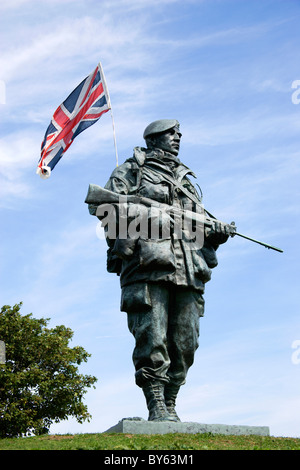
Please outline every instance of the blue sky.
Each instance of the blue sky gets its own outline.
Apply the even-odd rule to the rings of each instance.
[[[270,426],[271,435],[300,437],[300,409],[299,240],[300,104],[293,103],[293,82],[300,79],[299,21],[300,5],[297,0],[151,0],[85,0],[5,0],[0,3],[1,33],[0,199],[1,221],[0,303],[12,305],[23,300],[22,313],[51,319],[50,326],[64,324],[74,330],[73,344],[83,346],[92,356],[80,370],[98,377],[96,389],[88,392],[85,400],[94,419],[81,425],[72,419],[52,426],[51,432],[103,432],[124,417],[139,416],[148,418],[142,391],[135,385],[132,361],[133,338],[127,330],[126,317],[119,309],[120,291],[118,278],[106,272],[106,244],[84,202],[89,183],[105,184],[115,166],[115,157],[111,120],[108,114],[78,137],[47,180],[42,180],[35,173],[44,134],[55,109],[101,60],[112,102],[120,163],[132,155],[133,146],[143,145],[142,132],[151,121],[162,118],[175,118],[181,122],[182,137],[180,157],[196,174],[204,195],[204,206],[224,222],[235,221],[240,232],[282,248],[281,254],[236,237],[219,249],[219,264],[206,288],[206,313],[200,324],[200,345],[186,383],[178,397],[178,413],[183,421]]]

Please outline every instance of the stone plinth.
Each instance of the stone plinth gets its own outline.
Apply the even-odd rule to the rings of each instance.
[[[193,434],[202,433],[207,433],[229,435],[252,435],[269,436],[270,434],[269,427],[265,426],[230,425],[222,424],[205,424],[194,422],[167,422],[169,421],[159,422],[147,421],[141,418],[124,418],[115,425],[108,429],[105,433],[117,433],[140,434],[156,434],[179,433],[189,433]]]

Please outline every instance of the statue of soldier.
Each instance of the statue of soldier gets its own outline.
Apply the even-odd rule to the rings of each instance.
[[[195,352],[198,346],[199,326],[199,319],[204,313],[204,287],[211,277],[211,269],[217,265],[216,251],[219,245],[227,241],[230,231],[216,223],[210,229],[205,231],[203,244],[197,249],[191,249],[184,237],[176,237],[170,229],[170,236],[156,239],[144,237],[122,240],[107,237],[108,248],[107,271],[119,274],[122,292],[121,299],[121,311],[127,312],[129,329],[135,339],[133,358],[136,384],[143,389],[149,413],[149,421],[180,421],[175,409],[176,400],[180,387],[185,383],[188,370],[193,363]],[[196,177],[178,158],[181,136],[178,120],[163,119],[154,122],[147,126],[144,133],[147,148],[135,147],[133,156],[114,170],[105,188],[120,195],[138,195],[172,207],[182,208],[189,203],[201,203],[201,198],[190,180],[190,176]],[[96,215],[94,206],[89,206],[90,213]],[[162,225],[171,220],[161,220]]]

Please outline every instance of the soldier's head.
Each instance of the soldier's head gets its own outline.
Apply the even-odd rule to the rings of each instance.
[[[179,122],[176,120],[164,119],[155,121],[148,125],[145,130],[143,136],[149,149],[159,148],[160,149],[168,152],[176,156],[178,155],[180,146],[181,133],[179,129]]]

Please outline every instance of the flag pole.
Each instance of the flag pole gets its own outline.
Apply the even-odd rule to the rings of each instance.
[[[101,73],[103,84],[104,91],[107,98],[108,103],[108,107],[110,110],[111,117],[112,121],[113,135],[114,139],[114,143],[116,158],[116,165],[118,168],[118,155],[116,138],[115,125],[112,109],[111,104],[110,97],[107,86],[104,74],[101,63],[99,63],[99,67],[101,71]]]
[[[116,139],[115,126],[112,110],[112,108],[110,108],[111,117],[112,121],[113,133],[114,138],[114,142],[116,157],[116,165],[118,168],[118,157],[117,146]]]

